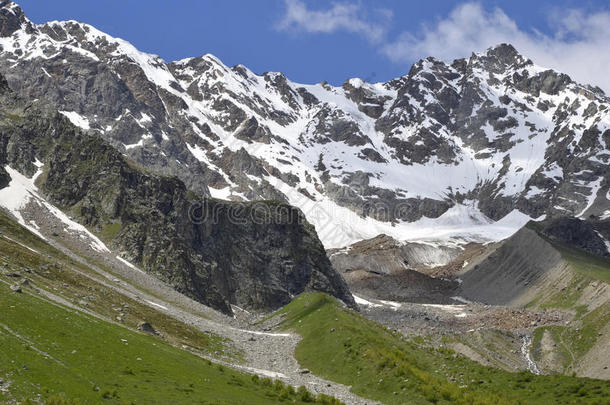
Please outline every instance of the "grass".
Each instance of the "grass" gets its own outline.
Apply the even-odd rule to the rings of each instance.
[[[540,297],[528,306],[534,306],[543,309],[555,308],[560,309],[571,309],[576,310],[578,301],[582,294],[582,287],[591,281],[579,273],[574,273],[570,275],[569,284],[564,288],[560,289],[556,288],[551,289],[551,294],[543,298]],[[581,306],[578,310],[579,314],[582,312],[583,308]]]
[[[216,335],[202,332],[144,304],[121,294],[96,280],[99,276],[84,265],[71,259],[0,212],[0,261],[7,264],[7,269],[21,274],[29,279],[35,286],[60,296],[73,304],[114,322],[121,313],[125,314],[120,322],[134,330],[140,322],[148,322],[161,333],[168,342],[180,346],[185,345],[198,352],[223,357],[229,357],[234,360],[239,359],[240,354],[228,351],[228,342]],[[0,277],[10,281],[5,277]]]
[[[407,341],[402,337],[342,306],[334,299],[324,294],[313,293],[301,295],[275,315],[282,316],[281,328],[297,331],[303,338],[297,347],[296,355],[301,365],[326,378],[351,386],[356,394],[390,404],[564,404],[602,404],[610,395],[610,382],[561,376],[538,376],[527,372],[513,373],[483,366],[443,348],[435,349],[422,342]]]
[[[296,389],[281,382],[240,373],[203,359],[197,355],[214,353],[234,361],[239,360],[239,353],[226,353],[228,342],[218,336],[202,332],[167,315],[120,294],[96,280],[99,276],[85,265],[70,258],[17,223],[0,211],[0,336],[0,380],[6,390],[0,391],[0,403],[11,401],[54,404],[109,403],[261,404],[302,403],[341,404],[336,399],[324,395],[314,396],[304,387]],[[42,288],[85,310],[95,313],[96,317],[52,302],[37,292]],[[147,321],[163,334],[163,338],[133,331],[140,321]],[[11,292],[8,285],[21,281],[26,277],[30,282],[21,294]],[[119,311],[126,312],[121,324],[107,322],[99,317],[114,320]],[[188,345],[189,351],[176,348]],[[18,278],[9,275],[16,273],[23,275]]]
[[[304,389],[296,390],[281,383],[239,373],[215,364],[147,335],[137,333],[117,325],[108,323],[78,311],[68,309],[32,295],[12,293],[4,282],[0,284],[0,377],[9,387],[9,391],[0,393],[0,402],[13,400],[23,401],[28,399],[50,403],[152,403],[247,404],[269,404],[314,402],[332,404],[337,402],[330,398],[316,398]]]
[[[549,333],[556,345],[554,351],[559,358],[564,372],[569,373],[584,355],[586,355],[597,342],[601,331],[610,321],[610,303],[605,303],[594,310],[578,316],[578,321],[569,326],[561,326],[555,325],[537,328],[534,334],[534,338],[532,352],[537,360],[541,357],[541,343],[542,337],[545,331]]]
[[[495,367],[507,370],[513,370],[513,365],[518,363],[521,359],[521,352],[513,352],[520,347],[521,341],[519,337],[509,332],[493,329],[482,329],[474,332],[443,335],[440,341],[450,347],[455,344],[460,344],[466,346],[475,353]]]
[[[112,241],[118,234],[122,229],[122,225],[119,223],[111,223],[103,225],[100,233],[100,237],[104,242],[108,243]]]
[[[539,296],[527,305],[527,307],[568,309],[574,312],[574,317],[569,325],[554,325],[537,328],[534,333],[532,352],[535,359],[540,360],[542,356],[542,338],[545,332],[551,337],[554,343],[552,350],[553,355],[558,361],[563,373],[569,373],[573,371],[582,359],[600,339],[599,333],[610,321],[610,302],[605,302],[593,310],[589,310],[588,301],[582,297],[588,287],[602,283],[610,284],[610,260],[586,252],[549,239],[539,232],[539,235],[553,245],[561,255],[571,270],[567,284],[564,288],[555,290],[547,296]],[[539,224],[529,224],[529,227],[537,231],[541,230]]]
[[[575,271],[589,278],[602,281],[606,283],[610,284],[610,260],[576,249],[565,246],[559,246],[555,244],[562,256],[571,266]]]
[[[550,239],[542,233],[543,228],[540,224],[533,221],[529,221],[526,226],[531,229],[537,232],[539,236],[555,247],[559,252],[564,260],[568,262],[575,271],[588,278],[601,281],[610,284],[610,259],[605,258],[594,255],[587,252]]]

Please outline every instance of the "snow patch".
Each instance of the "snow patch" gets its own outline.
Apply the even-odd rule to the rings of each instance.
[[[143,271],[132,264],[128,261],[124,259],[119,256],[115,256],[116,258],[117,259],[124,264],[132,269],[142,273],[144,273],[144,271]]]
[[[465,307],[467,306],[460,304],[451,305],[437,304],[422,304],[422,306],[427,307],[439,309],[443,311],[450,312],[462,312]]]
[[[147,303],[151,305],[164,310],[168,310],[168,308],[167,307],[157,303],[153,302],[154,301],[145,300]]]
[[[390,307],[394,310],[396,311],[397,310],[402,306],[402,304],[398,302],[382,300],[379,300],[380,302],[386,306]]]
[[[110,252],[103,242],[89,231],[83,226],[75,222],[60,210],[46,201],[39,195],[38,190],[34,183],[36,179],[42,172],[42,163],[36,162],[39,169],[35,175],[30,179],[8,166],[4,167],[12,179],[8,186],[0,190],[0,205],[9,211],[18,221],[22,225],[40,237],[46,239],[39,231],[24,220],[21,211],[31,202],[35,202],[45,208],[54,216],[62,222],[67,230],[78,232],[81,238],[88,240],[91,248],[100,252]]]
[[[373,303],[373,302],[368,301],[363,298],[359,297],[354,294],[352,294],[355,301],[358,305],[373,307],[380,307],[383,305]]]
[[[249,330],[237,329],[238,331],[251,334],[264,336],[281,337],[290,337],[291,335],[292,334],[286,333],[274,333],[255,331]]]
[[[85,130],[89,130],[90,129],[90,125],[89,120],[85,117],[75,112],[65,111],[59,111],[62,115],[66,116],[72,123],[72,124]]]

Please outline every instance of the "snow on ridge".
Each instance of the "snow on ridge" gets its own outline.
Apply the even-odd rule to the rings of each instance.
[[[89,120],[85,117],[75,112],[71,111],[59,111],[62,115],[66,116],[71,122],[72,124],[85,130],[89,130],[90,129],[90,125]]]
[[[342,87],[324,84],[301,84],[285,79],[290,91],[294,93],[296,104],[288,102],[280,91],[269,84],[266,76],[255,74],[244,65],[228,68],[215,55],[207,54],[201,57],[214,63],[214,73],[187,71],[193,78],[187,82],[177,79],[161,57],[137,50],[131,43],[104,33],[89,25],[73,21],[46,23],[63,25],[76,24],[83,29],[87,41],[95,44],[102,38],[117,46],[109,56],[112,61],[127,58],[141,68],[151,83],[181,98],[187,105],[184,115],[209,125],[220,141],[209,140],[193,123],[193,130],[216,148],[220,145],[234,151],[243,148],[255,157],[261,157],[280,170],[297,176],[301,180],[294,188],[271,177],[265,178],[288,198],[290,203],[302,209],[309,221],[313,223],[326,247],[339,247],[384,233],[402,241],[425,241],[457,237],[467,240],[497,240],[507,237],[532,218],[515,211],[495,223],[470,204],[457,204],[438,218],[423,218],[412,223],[400,222],[395,225],[360,216],[353,211],[338,205],[316,189],[312,183],[303,180],[307,173],[319,181],[319,176],[313,168],[322,154],[333,181],[339,183],[347,173],[359,170],[370,173],[370,185],[397,192],[404,198],[424,197],[440,200],[450,197],[447,191],[467,193],[482,183],[495,180],[500,174],[505,153],[494,153],[488,158],[474,157],[481,152],[468,147],[444,127],[437,132],[459,149],[457,162],[448,164],[433,158],[422,164],[415,163],[407,167],[393,157],[393,151],[384,141],[385,136],[375,129],[375,120],[359,110],[362,105],[351,100]],[[549,128],[554,115],[532,110],[515,112],[518,128],[510,139],[516,142],[507,152],[512,163],[497,181],[505,186],[498,192],[505,196],[515,196],[525,192],[527,180],[543,167],[542,173],[555,180],[563,177],[563,170],[556,164],[543,166],[550,131],[529,132],[526,123],[532,123],[541,129]],[[247,119],[253,117],[275,135],[287,141],[292,148],[283,149],[281,144],[273,142],[267,145],[242,141],[213,120],[226,113],[211,109],[209,100],[197,101],[177,87],[176,82],[184,88],[193,82],[221,89],[220,98],[234,102],[246,113]],[[308,131],[315,115],[324,108],[356,124],[370,143],[366,145],[378,152],[387,163],[372,162],[359,157],[360,147],[349,147],[341,142],[316,143],[312,140],[314,133]],[[476,66],[472,74],[482,81],[481,90],[496,105],[508,90],[511,98],[530,107],[525,93],[489,84]],[[384,103],[393,103],[399,93],[386,83],[369,84],[358,78],[348,79],[348,84],[390,98]],[[429,117],[421,122],[399,127],[406,142],[419,129],[436,125],[437,121]],[[192,155],[226,178],[226,173],[213,165],[205,151],[198,147],[187,145]],[[435,94],[421,87],[424,102],[408,101],[422,113],[427,105],[439,104]],[[88,119],[74,112],[61,111],[76,125],[86,130],[91,129]],[[312,108],[306,106],[297,90],[301,88],[315,96],[321,104]],[[215,198],[231,198],[234,183],[228,181],[229,187],[209,190]],[[288,125],[265,117],[268,111],[285,113],[290,117]],[[75,38],[70,44],[55,41],[58,47],[78,48],[88,56],[92,57]],[[509,70],[537,73],[547,70],[534,64]],[[422,61],[422,72],[434,74],[434,58]],[[484,128],[489,141],[496,140],[500,135],[488,123]],[[559,96],[541,95],[544,100],[559,104],[563,91]],[[153,119],[143,113],[136,121],[142,127]],[[442,87],[457,88],[457,81],[442,79]],[[144,146],[146,135],[136,143],[123,146],[128,149]],[[527,190],[527,196],[539,195],[544,191],[533,186]],[[173,62],[187,72],[186,64],[193,58]],[[38,44],[27,58],[43,52]],[[305,189],[316,201],[303,196],[297,189]],[[275,78],[281,73],[267,73],[268,78]],[[251,104],[242,102],[241,97],[248,98]],[[584,213],[593,203],[590,199]],[[23,37],[16,42],[25,44]],[[575,118],[571,123],[580,124]],[[39,33],[47,41],[53,41]]]
[[[20,224],[43,239],[47,239],[40,232],[34,224],[26,222],[21,213],[21,211],[31,202],[35,202],[49,211],[49,212],[63,223],[66,230],[77,232],[82,239],[87,239],[91,248],[100,252],[111,252],[100,239],[87,230],[84,226],[73,221],[67,215],[40,196],[38,192],[38,189],[34,183],[37,178],[42,172],[42,164],[37,161],[36,165],[40,168],[32,178],[28,178],[9,166],[5,166],[5,170],[9,173],[11,180],[8,186],[0,189],[0,206],[9,211],[17,220]]]

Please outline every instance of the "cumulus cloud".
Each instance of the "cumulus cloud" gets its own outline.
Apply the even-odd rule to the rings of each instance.
[[[285,14],[276,26],[277,30],[313,33],[331,33],[342,31],[358,34],[364,37],[373,43],[379,43],[384,40],[388,23],[393,17],[391,10],[383,9],[375,9],[371,14],[358,3],[341,2],[334,3],[328,8],[321,10],[311,10],[302,0],[285,0],[286,6]]]
[[[336,2],[323,9],[312,9],[302,0],[285,0],[286,6],[285,13],[276,26],[278,30],[295,32],[332,34],[340,31],[353,33],[361,36],[380,48],[381,52],[394,62],[410,64],[421,58],[431,56],[450,61],[504,42],[513,44],[523,55],[532,59],[536,64],[564,72],[581,83],[597,85],[610,94],[610,12],[586,13],[580,10],[555,10],[549,13],[549,26],[554,31],[546,34],[530,27],[521,27],[500,8],[487,9],[477,2],[467,2],[457,6],[445,17],[421,26],[418,31],[405,31],[392,40],[387,39],[393,16],[390,10],[380,9],[368,10],[359,2]]]
[[[410,63],[417,59],[431,55],[448,61],[456,58],[469,56],[471,52],[477,52],[504,42],[513,44],[519,52],[533,60],[537,64],[567,73],[574,79],[580,82],[599,86],[610,95],[610,75],[608,71],[610,64],[610,13],[602,12],[587,14],[579,10],[555,11],[550,14],[549,26],[555,31],[548,35],[533,29],[527,30],[522,28],[499,8],[487,10],[477,3],[466,3],[456,7],[446,18],[438,20],[433,24],[423,24],[419,32],[403,32],[395,40],[385,44],[382,48],[382,52],[395,62]]]

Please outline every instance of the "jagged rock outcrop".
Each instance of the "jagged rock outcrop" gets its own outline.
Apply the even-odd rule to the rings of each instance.
[[[561,217],[547,220],[535,225],[540,231],[540,233],[551,240],[573,248],[581,249],[589,253],[600,256],[610,256],[610,245],[603,234],[595,228],[603,229],[608,227],[605,221],[589,221],[571,217]]]
[[[15,95],[8,87],[4,78],[0,77],[0,163],[31,177],[44,163],[44,173],[39,179],[39,188],[48,201],[68,212],[74,219],[100,235],[108,245],[137,265],[173,286],[179,291],[203,303],[227,313],[231,313],[231,304],[254,310],[273,310],[289,302],[293,296],[304,291],[323,291],[338,297],[349,305],[356,306],[344,280],[332,267],[314,229],[298,209],[277,201],[252,203],[230,202],[204,198],[189,189],[178,178],[158,175],[140,168],[99,137],[86,134],[72,125],[68,119],[43,102],[29,102]]]

